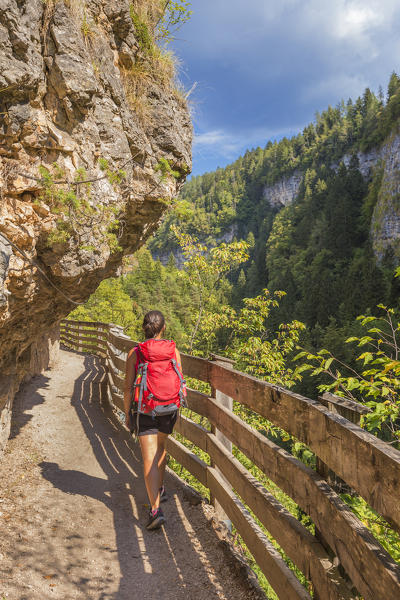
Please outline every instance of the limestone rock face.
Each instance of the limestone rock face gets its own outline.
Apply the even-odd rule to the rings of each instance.
[[[364,153],[360,152],[357,153],[357,157],[359,162],[359,170],[365,179],[370,179],[371,176],[376,165],[382,157],[382,149],[373,149],[368,152]],[[346,167],[348,167],[351,161],[351,155],[345,155],[342,160]]]
[[[297,195],[303,178],[303,174],[300,170],[296,170],[290,176],[285,177],[273,184],[265,186],[263,192],[263,196],[270,205],[277,208],[281,208],[290,204],[293,202]]]
[[[160,83],[151,75],[146,77],[140,102],[145,108],[143,117],[132,99],[135,87],[129,88],[132,68],[138,60],[139,47],[127,0],[88,0],[84,3],[72,0],[0,0],[0,235],[0,262],[0,365],[3,372],[23,376],[31,369],[27,354],[36,352],[36,342],[75,307],[73,303],[85,301],[103,279],[117,273],[124,254],[134,252],[155,229],[166,207],[178,192],[191,165],[192,126],[185,102],[168,83]],[[55,214],[54,199],[59,190],[85,196],[88,209],[79,208],[73,219],[68,213]],[[43,164],[52,174],[52,181],[65,181],[69,184],[47,184],[49,201],[43,198],[44,182],[38,169]],[[67,237],[50,243],[50,234],[65,226],[70,229]],[[179,177],[160,171],[160,158],[179,173]],[[126,173],[119,182],[112,181],[114,174],[121,169]],[[89,184],[75,185],[76,177],[95,180]],[[112,230],[117,244],[110,243]]]
[[[292,204],[299,192],[300,186],[303,179],[303,172],[297,169],[290,175],[281,179],[272,185],[266,185],[263,190],[263,196],[271,206],[278,208]],[[366,153],[358,152],[357,155],[359,163],[359,170],[365,179],[369,179],[376,165],[382,157],[384,153],[384,147],[381,149],[374,149]],[[347,166],[350,164],[352,155],[344,155],[341,161]],[[337,163],[330,166],[336,171],[339,166]]]
[[[400,256],[400,134],[392,135],[392,136],[382,148],[380,155],[382,161],[383,175],[377,202],[375,206],[371,224],[371,231],[375,255],[380,261],[387,253],[397,267]]]
[[[396,258],[397,262],[400,257],[400,133],[393,133],[391,137],[380,147],[365,153],[358,152],[359,170],[366,180],[370,180],[377,168],[383,168],[383,177],[377,203],[375,207],[371,225],[371,233],[375,255],[379,261],[388,253]],[[302,171],[296,170],[289,176],[285,177],[271,185],[266,185],[263,190],[263,197],[273,207],[280,208],[292,204],[298,195],[303,176]],[[348,166],[352,158],[350,154],[344,155],[341,162]],[[337,171],[339,164],[334,164],[330,166]]]
[[[134,252],[156,228],[163,212],[178,192],[191,166],[192,127],[186,103],[169,82],[150,70],[135,69],[142,57],[130,12],[130,0],[0,0],[0,437],[0,447],[8,432],[11,399],[21,379],[49,365],[51,350],[55,350],[54,328],[75,306],[73,302],[84,302],[103,279],[117,273],[124,255]],[[50,181],[43,181],[46,171],[38,170],[41,164],[48,170]],[[91,179],[90,183],[76,185],[76,179]],[[141,81],[134,80],[139,70]]]

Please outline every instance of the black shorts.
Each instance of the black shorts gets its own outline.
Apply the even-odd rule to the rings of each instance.
[[[139,414],[139,429],[138,436],[156,434],[160,432],[167,434],[171,434],[177,419],[178,410],[173,413],[168,415],[158,416],[154,417],[148,414]],[[131,433],[136,432],[137,420],[137,412],[132,413],[132,419],[133,429]]]

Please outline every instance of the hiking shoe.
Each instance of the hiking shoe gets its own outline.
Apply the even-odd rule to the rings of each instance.
[[[154,511],[150,510],[149,516],[149,520],[146,526],[147,529],[150,530],[158,528],[163,524],[165,523],[165,518],[161,509],[162,508],[159,508]]]
[[[164,485],[159,488],[160,496],[160,502],[164,502],[168,500],[168,495],[166,492],[165,487]]]

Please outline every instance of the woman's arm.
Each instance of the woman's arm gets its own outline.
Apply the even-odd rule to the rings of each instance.
[[[129,413],[132,399],[133,387],[136,375],[136,367],[137,355],[136,348],[134,348],[129,351],[126,361],[125,383],[124,388],[124,406],[126,421],[126,425],[129,429],[130,425],[130,415]]]
[[[177,364],[179,367],[182,372],[182,368],[181,357],[179,351],[176,347],[175,349],[175,353]]]
[[[181,397],[180,405],[186,406],[187,391],[186,387],[186,383],[184,379],[183,378],[183,374],[181,358],[180,354],[177,348],[176,347],[175,352],[177,366],[183,380],[183,383],[181,380],[181,391],[183,394],[183,398]]]

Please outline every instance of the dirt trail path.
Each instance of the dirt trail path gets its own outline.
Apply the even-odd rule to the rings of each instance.
[[[0,464],[0,599],[15,600],[73,599],[124,600],[216,599],[241,600],[252,598],[252,592],[232,569],[205,516],[203,505],[193,506],[184,499],[182,489],[175,478],[168,474],[166,484],[172,495],[165,507],[167,522],[162,530],[148,532],[144,526],[147,516],[147,501],[138,449],[127,432],[119,426],[110,412],[100,406],[98,395],[99,372],[94,357],[62,351],[58,366],[33,379],[20,390],[15,401],[12,433],[4,458]]]

